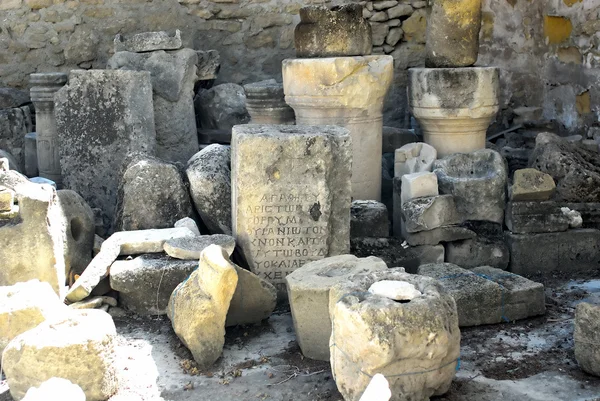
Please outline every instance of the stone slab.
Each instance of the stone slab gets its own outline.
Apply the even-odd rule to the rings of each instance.
[[[213,244],[221,246],[228,254],[230,257],[233,252],[235,247],[235,241],[233,237],[221,234],[217,234],[213,235],[188,237],[182,237],[168,240],[165,242],[163,247],[165,252],[170,256],[174,258],[186,260],[198,260],[202,251],[209,246]]]
[[[513,184],[510,189],[510,197],[512,201],[542,201],[549,200],[553,195],[556,189],[553,177],[536,169],[528,168],[516,170],[513,177]]]
[[[114,49],[115,53],[120,51],[139,52],[146,52],[160,50],[177,50],[182,48],[181,30],[176,30],[175,35],[171,35],[168,33],[163,31],[155,32],[147,32],[135,34],[129,37],[125,37],[120,34],[116,35],[114,41]]]
[[[406,232],[415,233],[421,231],[431,230],[439,227],[458,224],[462,222],[456,207],[453,195],[439,195],[413,199],[403,202],[401,207],[403,218],[402,226]]]
[[[133,259],[116,261],[110,267],[110,287],[119,292],[119,299],[122,306],[140,315],[161,315],[166,314],[166,310],[171,294],[175,288],[189,276],[198,266],[198,260],[184,260],[176,259],[160,254],[148,254],[139,256]]]
[[[102,70],[75,70],[70,72],[69,83],[58,91],[55,96],[55,111],[64,187],[78,192],[92,208],[101,208],[103,215],[104,225],[109,228],[113,220],[122,165],[129,153],[154,154],[156,140],[152,96],[152,87],[149,72]]]
[[[578,363],[583,370],[588,373],[596,376],[600,376],[600,306],[597,302],[593,303],[583,302],[577,305],[575,313],[574,342],[574,347],[575,357]]]
[[[566,272],[579,271],[591,271],[597,269],[600,264],[600,231],[596,229],[575,229],[557,233],[521,234],[506,233],[506,242],[510,251],[510,262],[508,270],[516,274],[525,275],[540,273],[546,274],[552,271],[562,271]]]
[[[518,320],[533,316],[545,314],[545,298],[543,285],[514,274],[487,266],[483,266],[468,270],[451,263],[425,265],[419,268],[418,274],[436,278],[452,295],[456,301],[459,318],[459,325],[463,327],[493,324]]]
[[[423,197],[437,196],[439,194],[438,187],[438,178],[435,173],[429,172],[416,172],[418,173],[406,174],[401,177],[401,204],[403,204],[407,201],[413,199]]]
[[[276,285],[281,296],[286,297],[285,276],[308,262],[348,252],[350,232],[351,172],[352,149],[349,133],[345,128],[330,126],[293,126],[241,125],[233,127],[232,160],[232,213],[234,237],[244,253],[251,271]]]

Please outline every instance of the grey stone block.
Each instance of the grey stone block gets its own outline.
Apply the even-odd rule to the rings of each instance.
[[[570,218],[561,211],[561,204],[554,202],[509,202],[505,214],[505,223],[508,229],[514,233],[532,233],[555,232],[566,231],[569,227]]]
[[[359,257],[377,256],[383,260],[390,267],[404,267],[407,273],[415,273],[420,265],[431,263],[442,263],[444,260],[444,249],[443,245],[427,245],[410,247],[400,239],[392,237],[386,238],[363,238],[351,238],[351,253]]]
[[[459,318],[459,323],[461,327],[500,323],[504,321],[513,321],[543,314],[545,313],[545,298],[543,285],[514,274],[487,266],[478,267],[469,271],[450,263],[424,265],[419,268],[418,274],[439,279],[442,284],[452,295],[456,301]]]
[[[461,222],[455,203],[453,195],[439,195],[437,196],[425,197],[413,199],[404,202],[401,206],[404,224],[404,228],[407,232],[412,233],[429,230],[444,226],[458,224]]]
[[[597,303],[591,303],[583,302],[577,305],[575,315],[574,342],[574,347],[575,357],[581,368],[586,372],[600,377],[600,305]]]
[[[383,203],[375,201],[365,201],[360,200],[352,202],[351,209],[351,223],[350,234],[352,238],[363,237],[389,237],[389,227],[388,212],[386,207]]]
[[[518,274],[526,275],[540,272],[545,273],[557,270],[561,271],[596,270],[600,264],[600,231],[596,229],[576,229],[556,233],[522,234],[506,233],[506,241],[510,251],[510,258],[509,271]]]
[[[465,268],[471,268],[486,265],[505,270],[508,266],[509,262],[509,250],[501,237],[478,237],[461,241],[449,242],[445,244],[445,250],[446,254],[445,259],[446,262],[453,263]]]
[[[119,34],[115,36],[114,43],[114,49],[115,53],[120,51],[139,52],[146,52],[160,50],[176,50],[182,47],[181,31],[176,30],[175,35],[171,36],[166,32],[162,31],[156,32],[147,32],[136,34],[126,38]]]
[[[448,242],[464,240],[474,238],[476,237],[476,233],[467,228],[456,226],[443,226],[432,230],[417,232],[419,233],[403,233],[403,236],[407,243],[412,246],[427,245],[436,245],[442,242]]]

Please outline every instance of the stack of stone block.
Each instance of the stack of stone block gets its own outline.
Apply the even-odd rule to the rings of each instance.
[[[379,54],[383,53],[388,54],[392,53],[401,42],[405,36],[410,40],[421,43],[425,42],[426,7],[428,1],[418,0],[409,1],[403,0],[399,1],[395,0],[376,0],[367,2],[363,11],[363,17],[368,20],[372,28],[373,34],[373,53]]]

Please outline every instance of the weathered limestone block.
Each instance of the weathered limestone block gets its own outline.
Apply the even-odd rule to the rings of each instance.
[[[54,377],[42,383],[39,388],[33,387],[29,389],[22,400],[23,401],[42,401],[60,399],[71,401],[86,401],[86,396],[82,389],[79,386],[72,383],[68,380]]]
[[[389,56],[373,56],[302,59],[290,59],[282,61],[283,83],[287,103],[295,110],[297,125],[339,125],[349,129],[352,139],[352,195],[355,200],[380,200],[381,190],[382,115],[383,101],[393,80],[393,58]]]
[[[172,323],[174,331],[187,348],[192,352],[194,359],[201,368],[206,368],[216,361],[222,353],[224,342],[226,316],[238,282],[238,275],[234,264],[230,262],[225,251],[217,245],[209,246],[202,254],[198,268],[184,282],[177,286],[170,297],[167,314]]]
[[[386,206],[382,203],[375,201],[362,201],[353,201],[351,205],[351,223],[350,234],[352,238],[361,237],[385,237],[389,236],[389,225],[388,212]]]
[[[54,94],[63,86],[67,83],[67,74],[61,73],[40,73],[36,74],[31,74],[30,83],[33,85],[30,91],[32,100],[35,106],[36,114],[37,148],[39,176],[55,181],[60,188],[62,182],[58,138],[54,113]]]
[[[545,303],[544,286],[520,276],[487,266],[477,267],[471,270],[467,270],[451,263],[422,265],[419,269],[418,274],[431,277],[437,279],[455,299],[459,318],[459,325],[463,327],[490,324],[513,321],[545,314]]]
[[[282,84],[277,82],[273,79],[263,81],[244,85],[243,87],[246,95],[246,108],[251,117],[250,123],[255,124],[295,124],[295,119],[294,110],[286,103]]]
[[[542,202],[534,201],[532,202],[508,202],[505,216],[505,223],[509,231],[516,233],[532,233],[555,232],[565,231],[570,227],[571,218],[561,210],[562,204],[555,202]]]
[[[448,391],[455,374],[460,352],[460,336],[456,303],[450,294],[434,279],[391,270],[369,274],[348,282],[339,283],[330,289],[330,307],[332,330],[330,341],[332,373],[338,389],[346,401],[358,401],[373,376],[379,372],[388,379],[393,400],[425,400],[432,396],[443,394]],[[400,302],[367,292],[372,285],[383,280],[401,281],[414,285],[421,295],[407,302]]]
[[[139,256],[131,260],[123,260],[115,261],[110,267],[110,287],[119,292],[119,300],[122,306],[140,315],[159,315],[166,314],[169,299],[174,289],[190,275],[198,266],[198,260],[185,260],[173,259],[167,256],[159,254],[149,254]]]
[[[81,274],[91,261],[95,235],[94,215],[90,207],[80,195],[73,191],[69,190],[57,190],[58,199],[61,211],[62,223],[62,231],[65,237],[64,243],[65,273],[67,275],[72,271],[77,274]]]
[[[231,151],[229,146],[212,144],[195,154],[187,163],[186,174],[190,187],[190,193],[196,209],[202,220],[212,234],[223,234],[232,235],[231,215]]]
[[[238,282],[235,292],[231,301],[226,320],[226,327],[259,323],[270,316],[277,304],[277,289],[272,284],[249,271],[235,265],[238,276]]]
[[[499,109],[499,69],[492,67],[471,67],[469,68],[410,68],[409,73],[409,105],[412,113],[419,123],[423,132],[424,141],[436,149],[439,157],[461,152],[468,152],[485,148],[486,130]]]
[[[542,201],[549,200],[553,195],[556,189],[554,181],[550,175],[535,169],[528,168],[516,170],[513,177],[513,184],[510,189],[510,199],[513,201]]]
[[[156,135],[154,125],[151,81],[149,72],[97,70],[82,71],[76,70],[70,72],[69,83],[58,91],[55,96],[55,112],[64,185],[80,194],[92,208],[100,208],[103,214],[104,226],[109,227],[113,220],[121,166],[127,154],[132,153],[153,154],[155,147]]]
[[[6,348],[3,354],[3,369],[8,380],[11,394],[16,400],[22,399],[30,387],[37,387],[54,376],[69,380],[80,387],[84,392],[88,401],[105,401],[117,390],[117,381],[114,361],[115,357],[114,342],[116,331],[112,318],[105,312],[98,310],[73,311],[64,319],[45,322],[15,338]]]
[[[443,226],[431,230],[412,233],[403,232],[402,236],[410,246],[431,245],[436,245],[442,242],[451,242],[475,238],[477,234],[468,228],[456,226]]]
[[[430,230],[444,226],[459,224],[461,221],[452,195],[437,195],[439,196],[422,197],[409,200],[403,203],[401,207],[404,221],[404,227],[407,232],[413,233]]]
[[[422,197],[433,197],[439,195],[438,186],[438,177],[433,172],[417,172],[419,173],[406,174],[401,177],[401,197],[400,195],[401,204],[396,206],[401,206],[406,202],[410,200]]]
[[[367,238],[353,238],[351,241],[351,253],[359,257],[375,256],[380,258],[390,267],[404,267],[408,273],[416,273],[418,267],[423,264],[434,263],[440,263],[444,261],[445,250],[443,245],[406,246],[403,240],[395,237],[379,238]]]
[[[31,183],[22,175],[13,171],[4,172],[0,171],[0,185],[15,193],[18,205],[4,217],[0,217],[0,258],[2,265],[0,272],[0,285],[4,286],[34,279],[49,283],[61,299],[65,292],[65,239],[64,222],[56,190],[50,186]]]
[[[489,149],[483,149],[467,154],[457,154],[445,157],[434,162],[434,173],[437,175],[440,193],[453,195],[459,213],[463,221],[470,220],[490,221],[500,223],[504,220],[505,197],[507,178],[507,168],[503,159],[499,153]]]
[[[372,39],[371,26],[363,17],[363,7],[358,4],[347,4],[331,8],[324,6],[308,6],[300,8],[300,23],[295,27],[294,37],[296,56],[302,58],[313,57],[324,57],[359,56],[372,54]]]
[[[600,231],[595,229],[576,229],[556,233],[520,234],[506,233],[506,242],[510,251],[510,258],[509,271],[517,274],[526,275],[542,272],[547,273],[553,271],[583,271],[596,269],[600,262]]]
[[[410,174],[420,172],[428,172],[432,171],[433,163],[437,158],[437,151],[432,146],[425,143],[418,142],[407,144],[398,149],[395,150],[394,174],[396,177],[400,177],[406,174]]]
[[[119,255],[130,255],[150,253],[159,253],[163,252],[164,243],[170,239],[196,236],[193,232],[186,228],[170,228],[168,229],[160,229],[117,232],[103,242],[100,251],[92,260],[86,269],[70,288],[66,296],[68,302],[77,302],[89,296],[94,288],[108,275],[110,267]]]
[[[329,308],[329,291],[331,287],[338,283],[351,280],[356,276],[377,271],[387,270],[387,264],[377,257],[358,258],[353,255],[340,255],[308,263],[286,277],[288,294],[297,340],[304,356],[313,359],[328,361],[330,357],[329,346],[329,340],[331,333],[331,324]]]
[[[0,323],[0,355],[11,340],[20,334],[32,329],[44,321],[58,318],[68,313],[68,309],[58,297],[52,288],[49,284],[38,280],[32,280],[25,282],[20,282],[11,286],[0,286]]]
[[[166,161],[185,163],[198,149],[198,141],[194,105],[194,85],[198,78],[197,71],[198,56],[195,50],[185,48],[180,50],[167,52],[161,50],[147,53],[117,52],[108,61],[108,67],[117,70],[149,71],[151,76],[153,96],[154,119],[156,134],[156,157]]]
[[[575,315],[574,342],[574,347],[575,357],[578,363],[583,370],[588,373],[596,376],[600,376],[600,350],[597,345],[600,344],[600,306],[596,303],[581,302],[577,305]]]
[[[465,240],[449,242],[445,244],[445,261],[466,268],[472,268],[480,266],[491,266],[499,269],[506,270],[508,266],[510,258],[510,254],[509,249],[502,237],[488,237],[478,236],[474,238]]]
[[[548,174],[553,178],[556,184],[556,192],[554,199],[559,201],[576,202],[600,202],[600,155],[596,152],[592,152],[569,142],[552,133],[546,132],[539,134],[536,138],[536,146],[530,158],[529,166]]]
[[[198,58],[197,66],[197,73],[198,81],[206,81],[202,83],[206,85],[209,81],[211,86],[214,81],[217,77],[221,64],[221,60],[220,53],[216,50],[210,50],[206,51],[200,50],[196,50]],[[202,86],[205,87],[211,87],[209,86]]]
[[[225,130],[230,130],[235,125],[248,123],[251,119],[246,108],[246,97],[243,86],[233,83],[225,83],[213,87],[207,90],[200,90],[195,97],[195,107],[197,111],[199,124],[202,129]]]
[[[182,218],[192,216],[193,211],[189,195],[181,173],[178,167],[173,164],[152,158],[142,157],[131,162],[126,168],[119,185],[114,228],[119,231],[124,231],[168,228],[173,226],[175,222]]]
[[[426,58],[425,63],[427,67],[437,68],[442,67],[467,67],[472,65],[477,61],[479,48],[479,35],[482,20],[481,13],[482,4],[481,0],[437,0],[432,2],[431,11],[428,17],[426,45]]]
[[[233,252],[235,247],[235,239],[231,236],[220,234],[216,234],[214,235],[210,235],[178,238],[167,240],[164,244],[164,251],[170,256],[174,258],[186,260],[199,260],[202,251],[210,245],[220,245],[230,257]]]
[[[13,209],[14,205],[15,195],[14,191],[10,190],[9,189],[4,187],[0,187],[0,212],[9,212]]]
[[[351,179],[350,166],[352,162],[351,140],[347,129],[331,126],[241,125],[234,127],[232,149],[232,213],[234,236],[253,272],[276,285],[281,296],[285,296],[285,276],[308,262],[331,256],[348,253],[350,233]]]
[[[17,159],[10,153],[1,149],[0,150],[0,157],[6,159],[8,163],[8,168],[11,170],[18,171],[16,172],[21,172]]]
[[[135,34],[129,37],[124,37],[120,34],[116,35],[114,42],[114,51],[115,53],[124,51],[141,53],[159,50],[177,50],[182,48],[181,30],[176,30],[175,35],[171,35],[165,31],[153,32],[147,32]]]

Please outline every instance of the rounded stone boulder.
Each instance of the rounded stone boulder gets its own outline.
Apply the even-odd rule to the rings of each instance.
[[[439,157],[460,152],[468,152],[485,148],[486,136],[486,130],[499,109],[499,69],[492,67],[470,67],[466,68],[409,68],[409,105],[412,113],[419,122],[423,132],[424,141],[435,148]]]
[[[330,341],[332,373],[337,386],[344,399],[348,401],[359,401],[374,375],[381,374],[388,380],[393,400],[426,400],[433,396],[441,395],[448,391],[455,375],[460,353],[460,335],[456,305],[452,297],[437,280],[427,277],[409,274],[397,269],[389,269],[368,274],[339,284],[331,288],[329,295],[332,330]],[[367,290],[374,285],[386,281],[409,283],[416,288],[414,299],[397,301],[387,296],[375,294]]]
[[[295,40],[296,56],[300,58],[321,57],[359,56],[372,54],[372,33],[370,24],[363,17],[363,7],[358,4],[347,4],[330,8],[323,6],[308,6],[300,9],[300,21],[295,30]]]
[[[79,386],[84,392],[88,401],[105,401],[116,392],[117,384],[115,361],[114,339],[116,335],[116,329],[111,316],[100,310],[74,310],[65,319],[42,322],[39,326],[20,335],[11,341],[3,352],[3,368],[7,378],[11,394],[17,400],[22,399],[31,387],[38,387],[43,383],[54,377],[66,379]]]
[[[288,296],[298,342],[304,356],[312,359],[323,360],[329,360],[329,348],[328,344],[331,331],[331,322],[329,316],[329,289],[336,284],[349,280],[356,275],[364,274],[387,269],[387,265],[380,259],[376,257],[358,258],[353,255],[340,255],[308,263],[293,272],[286,277],[288,292]]]

